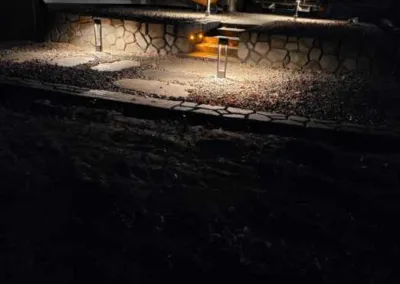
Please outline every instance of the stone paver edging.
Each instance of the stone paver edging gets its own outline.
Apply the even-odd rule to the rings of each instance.
[[[266,127],[270,127],[289,128],[293,130],[313,131],[314,130],[338,133],[384,137],[389,137],[392,139],[400,139],[400,129],[391,129],[383,127],[377,127],[341,122],[316,119],[298,116],[289,116],[282,114],[267,112],[255,111],[231,107],[206,105],[189,102],[160,99],[103,90],[92,90],[74,86],[43,82],[27,79],[0,76],[0,84],[4,84],[32,88],[86,98],[112,101],[149,107],[156,109],[165,110],[182,113],[182,115],[204,115],[210,117],[239,122],[247,122],[260,123]]]

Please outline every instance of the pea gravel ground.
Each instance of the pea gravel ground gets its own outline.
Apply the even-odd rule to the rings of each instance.
[[[398,126],[400,121],[398,110],[400,106],[400,87],[397,78],[393,75],[385,75],[359,74],[344,72],[337,74],[331,74],[320,72],[304,72],[253,67],[234,63],[229,64],[228,79],[224,80],[215,79],[216,64],[212,62],[174,57],[161,57],[98,53],[78,49],[69,45],[61,44],[43,44],[39,45],[29,45],[19,48],[0,50],[0,75],[13,76],[55,83],[68,84],[95,89],[103,89],[138,94],[133,90],[117,88],[113,83],[120,79],[150,79],[157,80],[157,78],[147,78],[145,74],[150,70],[155,70],[169,72],[179,72],[189,77],[200,76],[195,80],[172,80],[171,83],[189,84],[192,88],[189,97],[185,100],[201,103],[232,106],[256,110],[269,111],[293,115],[297,115],[321,119],[344,121],[355,123]],[[117,72],[99,72],[89,69],[99,63],[116,61],[119,60],[135,60],[141,62],[141,66]],[[71,68],[60,67],[49,64],[53,59],[84,55],[96,57],[94,61],[90,63]],[[150,93],[138,93],[145,96],[155,96]]]

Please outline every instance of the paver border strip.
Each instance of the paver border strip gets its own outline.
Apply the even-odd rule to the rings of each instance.
[[[5,85],[22,88],[31,88],[46,91],[46,99],[60,99],[53,93],[68,95],[69,98],[80,99],[86,99],[86,101],[90,101],[91,105],[98,103],[103,107],[111,106],[109,102],[117,103],[119,109],[123,108],[127,111],[130,107],[133,115],[143,115],[144,111],[138,111],[138,108],[144,108],[148,111],[164,112],[163,116],[196,117],[201,119],[205,122],[215,123],[222,126],[238,127],[242,130],[250,129],[257,132],[289,132],[289,135],[307,134],[315,137],[326,136],[333,138],[338,135],[350,138],[368,138],[370,143],[373,140],[381,141],[388,140],[396,141],[400,140],[400,129],[391,129],[384,127],[375,127],[364,125],[316,119],[305,117],[290,115],[292,116],[270,112],[263,112],[231,107],[217,106],[203,104],[199,104],[192,102],[161,99],[104,90],[92,90],[70,85],[42,82],[35,80],[12,77],[0,76],[0,85]]]

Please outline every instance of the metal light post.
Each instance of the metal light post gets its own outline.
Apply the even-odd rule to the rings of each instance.
[[[205,15],[208,16],[211,14],[211,0],[207,0],[207,7]]]
[[[217,78],[226,78],[227,67],[228,61],[228,48],[229,40],[228,38],[220,37],[218,39],[218,53],[217,72]],[[222,60],[222,50],[224,50],[225,61]]]
[[[296,20],[298,17],[298,13],[301,8],[300,5],[301,0],[296,0],[296,3],[295,16],[294,16]]]
[[[101,20],[98,18],[93,18],[94,23],[94,27],[95,45],[97,53],[102,51],[102,29]]]

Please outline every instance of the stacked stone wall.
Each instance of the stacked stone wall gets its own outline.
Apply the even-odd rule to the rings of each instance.
[[[393,72],[400,59],[400,45],[395,39],[387,37],[373,37],[369,36],[361,37],[322,37],[318,36],[298,37],[290,35],[265,33],[261,32],[246,32],[241,35],[238,54],[240,60],[244,63],[266,66],[276,68],[284,68],[296,70],[304,70],[309,69],[330,72],[336,72],[344,70],[351,71],[372,72]]]
[[[102,39],[103,51],[110,52],[151,53],[162,55],[172,54],[187,53],[193,49],[193,44],[190,42],[187,29],[178,25],[154,23],[149,23],[126,20],[104,18],[100,18],[102,29]],[[53,16],[50,30],[47,36],[47,41],[68,43],[85,48],[95,49],[95,35],[93,18],[88,16],[82,16],[71,14],[58,13]]]

